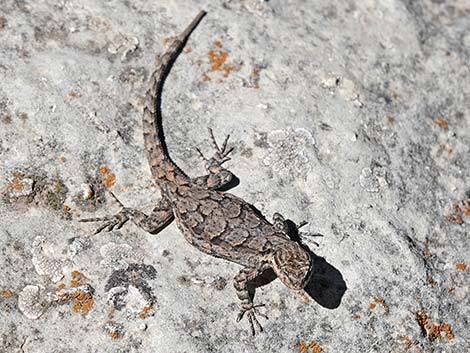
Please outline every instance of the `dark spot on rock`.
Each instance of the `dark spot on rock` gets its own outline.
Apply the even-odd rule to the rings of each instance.
[[[130,264],[127,269],[119,270],[115,270],[108,279],[105,287],[105,291],[108,292],[115,287],[122,287],[126,288],[126,292],[121,295],[126,295],[129,284],[136,287],[144,298],[151,303],[155,302],[155,297],[152,289],[147,281],[152,280],[156,278],[157,272],[153,266],[144,264]],[[119,298],[116,298],[116,303],[119,303]],[[117,297],[119,297],[118,293]]]
[[[222,290],[226,287],[227,283],[226,279],[222,277],[218,276],[217,276],[212,283],[213,286],[218,290]]]
[[[48,208],[55,210],[63,210],[64,204],[68,191],[68,189],[64,183],[59,179],[53,180],[47,180],[40,190],[36,190],[39,192],[37,194],[38,202]]]
[[[19,114],[19,118],[24,122],[29,118],[27,113],[22,112],[22,113]]]
[[[5,28],[7,24],[8,23],[6,18],[2,16],[0,16],[0,30]]]
[[[119,78],[119,80],[123,83],[133,84],[137,82],[141,82],[145,80],[146,75],[146,71],[145,68],[141,67],[127,67],[120,73]]]
[[[182,275],[182,276],[177,277],[177,283],[178,283],[183,286],[187,287],[191,286],[191,281],[186,276]]]
[[[329,125],[323,122],[321,122],[320,125],[320,129],[326,131],[331,131],[332,129],[333,128]]]
[[[12,120],[10,115],[8,114],[3,114],[1,119],[2,123],[8,125],[6,124],[11,124]]]
[[[269,146],[268,142],[267,141],[267,133],[263,132],[257,132],[255,133],[254,144],[255,146],[263,148],[268,148]]]

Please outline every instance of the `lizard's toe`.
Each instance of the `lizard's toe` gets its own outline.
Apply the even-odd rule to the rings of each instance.
[[[256,316],[256,314],[260,315],[266,319],[269,319],[266,315],[259,313],[256,312],[255,307],[255,305],[251,308],[246,310],[241,310],[237,317],[237,322],[239,322],[245,315],[246,313],[246,316],[250,324],[251,331],[253,336],[254,336],[258,333],[259,333],[263,332],[263,328],[261,324],[259,322]],[[256,307],[262,306],[264,305],[258,305]]]

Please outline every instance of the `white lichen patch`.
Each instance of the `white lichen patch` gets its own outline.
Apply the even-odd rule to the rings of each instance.
[[[83,250],[89,247],[90,246],[90,242],[89,237],[74,237],[69,244],[69,248],[68,250],[70,258],[75,256]]]
[[[53,250],[48,250],[46,246],[45,247],[46,238],[42,236],[37,236],[34,241],[32,247],[32,261],[35,269],[38,274],[48,276],[53,282],[57,282],[63,278],[63,262],[57,259],[52,256]]]
[[[379,166],[375,166],[372,168],[366,168],[362,169],[361,174],[359,180],[361,187],[366,191],[371,193],[375,193],[388,186],[388,182],[386,177],[387,177],[385,168]]]
[[[40,293],[40,289],[38,286],[28,285],[19,293],[18,306],[20,310],[24,315],[30,319],[36,319],[40,317],[43,313],[47,305],[46,301],[41,297]]]
[[[137,49],[139,45],[139,41],[137,37],[131,36],[126,36],[119,34],[114,37],[108,47],[108,52],[112,54],[116,54],[121,53],[121,61],[124,62],[127,58],[128,55],[132,53]]]
[[[313,146],[316,144],[314,138],[310,132],[303,128],[294,129],[290,128],[285,130],[277,130],[273,131],[268,135],[267,140],[269,146],[267,154],[263,161],[265,165],[270,166],[274,172],[281,173],[287,175],[300,175],[304,174],[309,170],[311,162],[313,158]]]
[[[127,270],[129,263],[141,262],[143,255],[139,252],[135,250],[129,245],[124,243],[120,244],[111,242],[104,245],[100,248],[100,253],[104,259],[101,262],[102,265],[111,267],[117,270]]]

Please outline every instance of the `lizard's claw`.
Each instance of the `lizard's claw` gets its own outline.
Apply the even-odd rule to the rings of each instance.
[[[228,157],[228,155],[233,151],[233,147],[231,148],[227,148],[228,141],[231,135],[227,135],[221,147],[218,144],[216,140],[212,129],[210,127],[209,129],[209,133],[216,152],[212,158],[213,160],[217,162],[219,166],[228,161],[232,158]]]
[[[252,334],[254,337],[257,333],[261,333],[263,330],[263,328],[259,322],[256,317],[256,314],[260,315],[266,319],[269,319],[266,315],[259,313],[256,312],[255,308],[257,307],[264,306],[263,304],[255,306],[251,306],[251,308],[247,309],[242,309],[238,315],[237,318],[237,322],[238,322],[244,317],[245,313],[246,315],[251,327]]]
[[[126,209],[125,208],[115,215],[98,218],[79,219],[78,222],[104,222],[96,230],[93,234],[97,234],[105,230],[109,232],[116,229],[120,229],[129,219],[129,215]]]

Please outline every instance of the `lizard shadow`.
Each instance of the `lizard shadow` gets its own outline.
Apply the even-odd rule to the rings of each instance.
[[[291,227],[291,224],[295,225],[292,221],[288,220],[289,226],[289,235],[292,240],[298,242],[304,249],[308,251],[312,259],[312,274],[304,290],[313,300],[323,307],[330,309],[336,309],[341,303],[342,298],[347,289],[346,284],[340,271],[330,264],[322,257],[316,255],[307,245],[303,243],[299,234],[297,227]],[[278,278],[272,269],[268,269],[252,281],[252,288],[249,288],[250,297],[254,295],[254,290],[271,282]]]
[[[236,187],[237,186],[240,184],[240,179],[236,176],[234,175],[230,181],[219,188],[217,188],[217,191],[221,191],[224,192]]]

